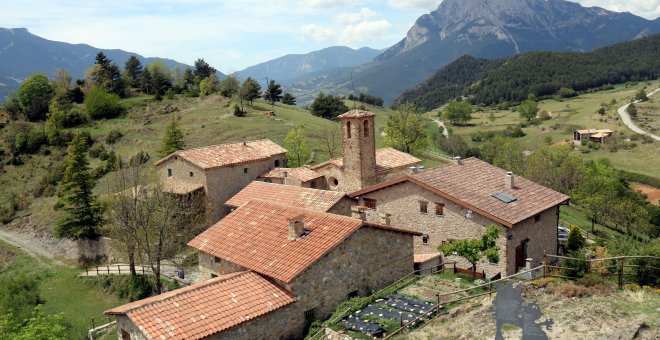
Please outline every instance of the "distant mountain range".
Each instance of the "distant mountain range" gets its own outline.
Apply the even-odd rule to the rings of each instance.
[[[348,47],[340,46],[335,46],[312,52],[305,54],[291,54],[249,67],[235,74],[240,79],[251,77],[265,84],[265,78],[274,79],[280,83],[286,83],[301,78],[316,74],[347,67],[355,67],[372,61],[376,56],[380,54],[380,51],[366,47],[361,48],[356,50]]]
[[[618,13],[596,7],[586,8],[576,3],[562,0],[444,0],[436,10],[418,19],[405,38],[375,58],[373,62],[351,69],[334,70],[326,74],[317,74],[312,78],[299,81],[290,85],[301,94],[318,92],[322,90],[339,94],[349,93],[351,72],[355,86],[365,88],[371,94],[383,97],[388,105],[405,90],[416,85],[450,62],[466,54],[479,58],[498,58],[535,50],[558,51],[588,51],[618,42],[635,39],[660,32],[660,19],[649,20],[627,13]]]
[[[491,105],[506,102],[520,102],[532,94],[539,98],[561,95],[561,87],[565,88],[564,95],[573,95],[575,91],[585,91],[630,81],[642,81],[660,78],[660,34],[603,47],[590,52],[558,52],[534,51],[497,59],[479,59],[466,55],[447,65],[420,84],[406,91],[396,99],[395,104],[412,103],[426,110],[432,110],[452,100],[458,96],[465,96],[475,104]]]
[[[26,28],[16,28],[12,29],[0,28],[0,103],[10,89],[17,89],[20,83],[35,72],[42,72],[50,77],[59,68],[64,68],[68,70],[74,79],[83,78],[85,70],[94,64],[96,55],[100,50],[110,59],[121,67],[130,56],[135,55],[145,65],[161,59],[169,67],[179,66],[184,68],[189,66],[170,59],[158,58],[147,58],[134,53],[116,49],[102,49],[84,44],[72,44],[48,40],[32,34]]]

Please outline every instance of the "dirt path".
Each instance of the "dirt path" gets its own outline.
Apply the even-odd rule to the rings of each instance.
[[[632,120],[626,111],[630,104],[630,103],[618,108],[618,113],[621,117],[623,122],[627,127],[636,132],[640,134],[645,134],[651,137],[656,140],[660,141],[660,136],[655,135],[649,132],[643,130],[636,125]],[[660,91],[660,88],[648,93],[647,96],[650,97],[656,93]],[[634,103],[638,103],[637,99]]]
[[[51,260],[55,264],[63,266],[69,266],[63,262],[56,259],[54,254],[45,248],[31,240],[26,239],[18,234],[12,233],[4,229],[0,229],[0,240],[19,248],[26,253],[31,256],[41,261],[41,256]]]
[[[438,126],[443,128],[443,132],[442,133],[445,137],[446,138],[450,137],[449,136],[447,129],[444,123],[440,120],[436,118],[433,118],[433,120]]]

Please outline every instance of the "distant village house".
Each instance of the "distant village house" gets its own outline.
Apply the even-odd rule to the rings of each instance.
[[[615,132],[608,129],[597,130],[599,129],[585,129],[583,130],[577,130],[573,132],[573,140],[575,145],[580,145],[583,140],[603,144],[607,138],[611,136]]]

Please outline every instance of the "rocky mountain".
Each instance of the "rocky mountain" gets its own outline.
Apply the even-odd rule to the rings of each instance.
[[[384,98],[387,104],[391,104],[399,94],[426,79],[441,67],[466,54],[479,58],[498,58],[534,50],[561,51],[590,51],[596,48],[622,41],[630,40],[660,32],[660,18],[652,21],[627,13],[618,13],[596,7],[586,8],[576,3],[563,0],[444,0],[436,10],[419,18],[410,30],[405,38],[375,58],[374,62],[352,69],[355,87],[366,87],[370,93]],[[325,77],[317,76],[319,87],[332,88],[338,93],[345,92],[350,88],[350,71]],[[300,88],[313,92],[317,83],[305,82]]]
[[[170,67],[178,66],[183,67],[189,66],[170,59],[156,58],[147,58],[137,54],[117,49],[102,49],[84,44],[72,44],[48,40],[32,34],[26,28],[16,28],[12,29],[0,28],[0,102],[11,89],[16,89],[22,81],[35,72],[42,72],[51,77],[58,68],[64,68],[68,70],[74,79],[83,77],[86,69],[94,64],[95,56],[99,51],[103,51],[108,58],[122,67],[127,59],[132,55],[136,55],[144,65],[160,60]]]
[[[256,65],[247,68],[241,71],[237,72],[237,76],[241,79],[252,77],[264,83],[266,76],[279,82],[288,82],[300,78],[345,67],[355,67],[369,62],[381,52],[367,47],[357,49],[341,46],[335,46],[305,54],[291,54]]]

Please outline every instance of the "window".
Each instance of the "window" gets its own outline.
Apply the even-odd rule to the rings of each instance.
[[[471,210],[467,210],[465,214],[465,217],[469,219],[471,219],[473,216],[473,211]]]
[[[173,176],[173,172],[172,169],[167,169],[167,171],[168,177],[172,177]]]
[[[444,214],[444,204],[442,203],[435,203],[435,214],[438,216],[443,216]]]
[[[281,166],[280,165],[280,160],[275,160],[274,162],[274,166],[277,167]]]
[[[364,203],[365,208],[374,209],[376,208],[376,201],[375,199],[365,198],[363,199]]]
[[[193,172],[189,172],[189,176],[192,177],[194,176],[194,173]]]
[[[248,168],[244,168],[243,171],[246,175],[248,172]]]
[[[429,235],[423,235],[422,238],[422,243],[426,245],[427,243],[428,245],[429,239]]]
[[[364,137],[369,137],[369,122],[368,120],[364,120]]]
[[[351,123],[350,121],[346,123],[347,137],[348,138],[350,139],[351,137]]]
[[[214,256],[214,263],[220,263],[221,261],[221,259],[220,258],[216,256],[215,258]]]
[[[539,222],[541,217],[540,214],[536,214],[538,215],[535,215],[534,220],[535,223]]]
[[[126,330],[122,330],[121,332],[122,340],[131,340],[131,339],[130,332],[129,334]]]
[[[419,209],[420,213],[424,213],[424,214],[428,213],[428,202],[419,201]]]
[[[215,278],[219,276],[216,274],[211,274],[211,278]]]
[[[313,309],[311,309],[304,312],[305,323],[311,323],[315,318],[315,310]]]

